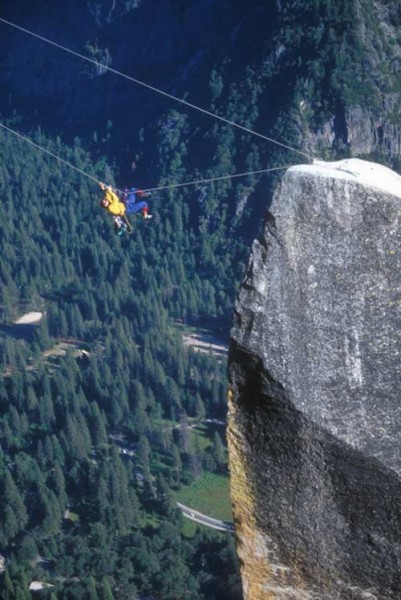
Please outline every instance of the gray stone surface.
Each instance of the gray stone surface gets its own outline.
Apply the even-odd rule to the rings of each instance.
[[[288,169],[266,216],[263,234],[254,244],[248,270],[238,296],[230,350],[230,380],[236,411],[235,436],[249,466],[249,490],[255,497],[256,526],[270,541],[271,552],[265,559],[285,566],[287,575],[280,578],[280,591],[269,597],[287,597],[294,585],[309,598],[401,598],[401,450],[401,178],[382,166],[355,159]],[[272,589],[272,581],[266,583],[266,590]]]

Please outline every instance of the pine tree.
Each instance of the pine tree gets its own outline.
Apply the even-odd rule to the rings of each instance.
[[[174,445],[172,448],[172,465],[171,469],[172,477],[172,483],[176,485],[180,482],[182,473],[182,469],[183,467],[182,462],[178,448]]]
[[[106,428],[106,419],[102,414],[97,404],[93,403],[91,406],[91,410],[92,416],[90,427],[93,445],[95,448],[102,449],[106,448],[108,444],[108,440]]]
[[[87,586],[88,600],[99,600],[99,596],[97,592],[97,589],[96,582],[93,576],[90,576],[88,580]]]
[[[6,600],[13,600],[15,597],[15,592],[13,584],[11,580],[10,575],[8,569],[4,572],[3,589],[1,594],[3,599]]]
[[[201,421],[205,418],[206,414],[206,411],[204,403],[201,398],[199,393],[197,393],[196,396],[195,412],[196,418],[200,420]]]
[[[139,461],[143,468],[148,470],[150,466],[150,462],[151,448],[149,444],[148,440],[145,436],[141,436],[138,446],[138,457]]]
[[[191,447],[190,430],[187,415],[183,412],[180,422],[179,434],[180,442],[180,447],[183,452],[188,453]]]
[[[227,463],[226,454],[226,450],[219,435],[216,430],[213,437],[213,448],[212,450],[214,459],[215,459],[217,467],[217,471],[221,473],[226,469]]]
[[[160,513],[168,517],[171,517],[176,508],[175,502],[168,486],[162,474],[158,473],[157,477],[156,488],[156,493],[157,503]]]
[[[13,537],[26,526],[28,519],[28,515],[22,496],[21,496],[9,471],[6,471],[4,481],[4,495],[3,493],[5,511],[4,528],[5,536],[8,540]]]
[[[15,596],[15,600],[30,600],[30,594],[21,588],[19,587],[17,587]]]
[[[30,536],[24,536],[20,546],[19,555],[19,559],[22,561],[31,561],[37,557],[39,553],[35,540]]]
[[[104,577],[102,580],[102,600],[115,600],[111,588],[110,581],[108,577]]]

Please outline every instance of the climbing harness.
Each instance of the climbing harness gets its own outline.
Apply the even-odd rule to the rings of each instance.
[[[133,229],[126,215],[122,216],[117,216],[113,217],[113,218],[115,225],[115,230],[117,234],[117,235],[121,236],[125,234],[130,235],[132,234],[133,230]]]

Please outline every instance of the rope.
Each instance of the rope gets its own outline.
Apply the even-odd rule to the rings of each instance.
[[[170,94],[144,82],[88,57],[81,54],[51,40],[13,23],[1,17],[0,21],[12,27],[30,35],[55,47],[91,63],[135,83],[171,99],[214,118],[248,133],[275,144],[305,157],[309,160],[314,161],[312,156],[290,146],[236,123],[200,107]]]
[[[133,233],[133,229],[131,224],[129,220],[128,219],[127,215],[125,214],[123,218],[127,226],[127,234],[130,235]]]
[[[10,128],[1,123],[0,122],[0,127],[13,134],[19,138],[27,142],[36,148],[49,155],[66,165],[83,175],[91,179],[97,183],[101,183],[98,179],[90,175],[81,169],[75,166],[71,163],[61,158],[52,152],[44,148],[30,139],[30,138],[24,136]]]
[[[249,175],[259,174],[286,169],[292,165],[285,165],[287,166],[275,167],[261,170],[251,171],[243,173],[216,177],[214,178],[196,180],[188,182],[181,183],[144,189],[143,192],[148,192],[159,191],[168,189],[194,185],[227,179],[242,177]],[[99,184],[100,180],[79,168],[38,144],[27,137],[22,135],[9,127],[8,127],[0,122],[0,127],[9,132],[47,154],[83,175]],[[114,187],[113,188],[115,191],[121,194],[126,193],[119,189]]]
[[[245,172],[244,173],[222,176],[217,177],[208,179],[204,179],[187,182],[152,188],[145,189],[142,191],[147,192],[160,191],[162,190],[181,187],[194,185],[216,181],[220,180],[229,179],[246,176],[249,175],[258,174],[281,170],[286,169],[294,165],[284,165],[286,166],[275,167],[261,170]]]

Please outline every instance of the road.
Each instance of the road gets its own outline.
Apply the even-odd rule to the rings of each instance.
[[[222,531],[226,531],[230,533],[234,533],[234,528],[233,523],[213,518],[203,514],[200,512],[194,509],[177,502],[177,505],[182,512],[183,516],[198,523],[217,530]]]

